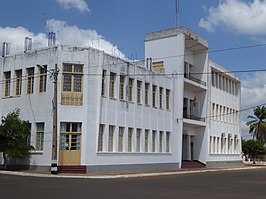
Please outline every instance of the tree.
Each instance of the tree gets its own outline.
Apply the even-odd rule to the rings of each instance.
[[[30,144],[29,140],[30,136],[29,122],[27,121],[21,120],[19,117],[20,113],[20,109],[16,109],[16,110],[10,113],[5,117],[3,116],[1,120],[0,131],[0,150],[3,154],[4,164],[4,169],[8,168],[7,167],[7,158],[12,158],[21,159],[26,157],[30,155],[30,150],[35,149]]]
[[[244,140],[242,140],[242,148],[243,152],[246,156],[249,155],[252,157],[253,161],[253,163],[255,163],[255,159],[259,156],[265,155],[266,151],[266,150],[262,143],[256,140],[251,139],[246,141]]]
[[[253,138],[255,138],[263,144],[265,144],[266,140],[266,108],[265,106],[259,107],[259,106],[253,109],[253,111],[255,116],[248,116],[249,119],[251,119],[251,121],[249,121],[245,124],[248,126],[249,126],[249,133],[253,134]]]

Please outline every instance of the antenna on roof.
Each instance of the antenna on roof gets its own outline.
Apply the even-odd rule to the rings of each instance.
[[[32,38],[28,37],[25,37],[24,48],[24,52],[26,52],[32,50]]]
[[[56,34],[53,32],[49,32],[48,35],[48,46],[54,46],[56,41]]]
[[[176,20],[176,27],[179,27],[179,0],[175,0],[175,7],[176,17],[175,22]]]
[[[6,57],[4,56],[9,55],[10,51],[11,43],[3,42],[2,51],[2,57]]]

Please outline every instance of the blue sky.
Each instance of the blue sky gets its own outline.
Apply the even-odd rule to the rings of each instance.
[[[117,55],[121,57],[127,57],[131,59],[144,59],[144,39],[147,32],[155,31],[174,27],[176,25],[175,4],[175,0],[25,0],[21,1],[15,0],[1,1],[0,24],[0,42],[11,42],[11,52],[22,51],[23,49],[25,35],[33,38],[33,48],[44,46],[48,43],[46,39],[48,31],[55,31],[57,35],[57,42],[73,45],[87,45],[95,47]],[[179,0],[179,24],[189,28],[209,41],[209,50],[215,50],[231,48],[262,43],[266,43],[266,0],[223,0],[219,1],[207,0]],[[209,55],[212,60],[230,70],[266,69],[266,46],[261,47],[215,53]],[[239,74],[242,82],[242,108],[245,108],[264,103],[266,98],[266,73],[248,73],[247,75]],[[245,112],[242,119],[245,120],[247,114],[252,112]]]

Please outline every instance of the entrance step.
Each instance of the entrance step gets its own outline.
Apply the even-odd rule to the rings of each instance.
[[[86,172],[86,166],[58,166],[58,173],[70,173],[85,174]]]
[[[192,161],[182,161],[182,165],[181,168],[207,168],[205,167],[207,166],[199,161],[196,160]]]

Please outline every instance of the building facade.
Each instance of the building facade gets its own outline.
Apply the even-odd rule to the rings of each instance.
[[[208,42],[185,27],[171,29],[147,34],[145,40],[145,61],[132,62],[115,57],[93,48],[75,47],[63,45],[52,46],[36,50],[5,56],[0,59],[2,79],[2,96],[0,106],[1,115],[6,115],[17,107],[21,110],[21,118],[31,122],[31,143],[35,148],[28,161],[16,163],[18,165],[28,165],[34,169],[50,169],[52,154],[53,111],[54,85],[51,75],[56,65],[59,69],[57,89],[58,89],[57,117],[58,165],[63,166],[71,165],[80,166],[85,166],[87,172],[99,172],[145,170],[171,170],[181,168],[184,161],[198,161],[207,167],[234,166],[241,164],[241,146],[239,122],[240,98],[240,81],[233,73],[226,73],[223,68],[208,59]]]

